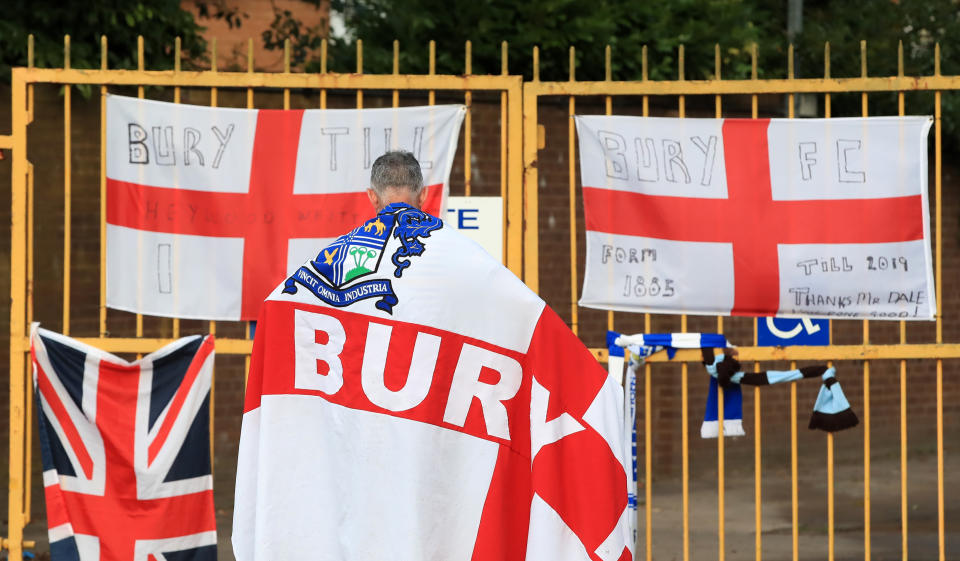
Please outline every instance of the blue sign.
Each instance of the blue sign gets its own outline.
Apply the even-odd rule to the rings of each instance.
[[[829,345],[829,320],[824,319],[758,317],[757,322],[758,346],[824,346]]]

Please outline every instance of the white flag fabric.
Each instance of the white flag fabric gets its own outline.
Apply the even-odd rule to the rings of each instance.
[[[262,300],[292,269],[360,221],[375,214],[365,195],[373,160],[388,149],[409,149],[421,164],[429,196],[424,208],[438,214],[443,209],[465,107],[457,105],[351,110],[264,110],[202,107],[110,95],[107,100],[107,306],[117,309],[158,316],[219,320],[256,319]]]
[[[262,308],[253,346],[239,448],[232,542],[237,561],[322,558],[332,560],[555,561],[559,560],[630,561],[632,552],[622,430],[623,391],[551,308],[481,247],[435,217],[398,202],[328,246],[274,290]]]
[[[580,304],[587,307],[637,312],[802,317],[932,320],[936,309],[930,246],[927,177],[927,135],[932,120],[926,117],[898,117],[823,119],[685,119],[614,116],[577,116],[587,242],[586,268]]]

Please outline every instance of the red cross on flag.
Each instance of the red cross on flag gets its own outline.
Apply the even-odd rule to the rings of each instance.
[[[636,312],[795,317],[800,316],[876,319],[933,319],[936,310],[929,238],[927,135],[932,120],[926,117],[895,117],[827,119],[686,119],[613,116],[577,116],[587,244],[586,266],[581,306]]]
[[[459,105],[349,110],[261,110],[207,107],[159,102],[111,95],[107,100],[107,306],[117,309],[158,316],[218,320],[256,320],[261,302],[282,279],[332,241],[375,213],[365,194],[373,161],[388,149],[411,150],[420,163],[429,195],[424,210],[439,217],[448,191],[448,182],[465,108]]]

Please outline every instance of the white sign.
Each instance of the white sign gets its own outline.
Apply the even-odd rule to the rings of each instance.
[[[479,244],[492,256],[502,263],[503,259],[503,206],[501,197],[468,197],[450,196],[447,200],[447,211],[445,216],[441,217],[447,225],[454,228]]]

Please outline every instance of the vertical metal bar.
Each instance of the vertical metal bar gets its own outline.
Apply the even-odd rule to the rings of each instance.
[[[612,51],[611,47],[608,43],[605,47],[605,76],[604,81],[608,83],[612,81]],[[612,95],[605,95],[605,115],[612,115]]]
[[[715,80],[719,81],[722,80],[722,75],[721,52],[719,44],[717,43],[714,50],[715,76]],[[722,96],[718,93],[715,97],[715,118],[722,118]]]
[[[174,56],[174,73],[176,74],[181,71],[181,37],[177,36],[175,39]],[[179,337],[180,333],[180,318],[174,317],[171,324],[172,330],[172,337],[175,339]],[[174,103],[179,104],[181,101],[181,86],[174,86]]]
[[[568,194],[570,263],[570,286],[571,330],[578,335],[578,319],[577,292],[578,277],[577,268],[577,223],[576,219],[575,134],[574,116],[575,112],[575,97],[571,95],[568,99],[568,152],[567,156],[568,164]],[[571,46],[569,50],[569,83],[575,82],[575,64],[576,58],[575,47]]]
[[[824,46],[824,75],[825,79],[830,79],[830,44],[828,40]],[[831,113],[831,94],[827,93],[824,95],[825,109],[825,117],[830,119]],[[830,320],[831,326],[832,328],[832,320]]]
[[[26,215],[27,144],[26,140],[27,110],[27,88],[21,71],[15,68],[12,72],[11,94],[12,100],[12,135],[13,139],[11,189],[11,230],[10,339],[9,426],[8,521],[8,559],[20,559],[22,554],[24,486],[23,473],[25,447],[23,429],[25,422],[23,402],[26,398],[25,377],[25,316],[26,279],[23,273],[25,267]]]
[[[26,359],[23,372],[25,390],[24,395],[24,461],[22,472],[24,476],[22,525],[26,526],[31,521],[32,479],[33,400],[32,362]],[[27,262],[25,302],[26,306],[26,325],[30,325],[33,320],[34,247],[33,249],[35,212],[34,205],[34,166],[27,160],[26,197],[26,258]],[[28,37],[28,67],[34,67],[33,34]],[[28,98],[28,113],[32,121],[33,103],[33,84],[27,86]]]
[[[34,401],[33,396],[32,361],[25,361],[24,375],[25,391],[25,428],[24,441],[25,445],[24,472],[24,496],[23,525],[29,524],[31,518],[32,482],[32,468],[33,408]],[[32,299],[33,295],[34,261],[33,241],[34,213],[34,169],[32,163],[27,162],[26,202],[27,208],[27,243],[26,252],[27,256],[26,305],[26,325],[30,325],[33,319],[33,308]]]
[[[252,75],[255,67],[254,60],[253,38],[248,39],[247,60],[247,69],[248,75]],[[246,109],[254,109],[255,106],[254,89],[248,86],[246,98]],[[246,354],[244,358],[244,390],[246,387],[249,375],[250,363],[251,358],[250,354]],[[245,327],[244,338],[248,340],[251,338],[251,328],[255,322],[247,321]],[[321,103],[325,99],[321,97]]]
[[[290,40],[288,37],[284,42],[283,63],[284,73],[289,74],[291,70],[290,58],[291,56],[291,49]],[[283,88],[283,103],[284,109],[289,109],[290,103],[290,92],[289,88]]]
[[[464,142],[464,174],[465,196],[471,196],[471,182],[472,132],[472,92],[468,90],[464,92],[464,103],[466,107],[465,119]],[[465,75],[472,75],[472,43],[468,39],[465,44]]]
[[[249,38],[247,46],[247,71],[248,75],[252,75],[254,71],[254,45],[253,38]],[[254,108],[254,88],[250,87],[247,87],[246,94],[246,108]]]
[[[26,276],[26,324],[30,325],[33,320],[34,268],[34,203],[34,182],[33,167],[31,163],[27,162],[26,204],[27,212],[26,247],[26,257],[27,261]],[[27,64],[28,68],[34,68],[34,37],[31,33],[28,37],[28,59]],[[27,84],[28,110],[31,112],[33,84]]]
[[[762,561],[762,475],[761,470],[762,466],[761,447],[762,443],[761,402],[759,387],[753,387],[754,415],[754,469],[755,473],[754,482],[755,506],[755,561]],[[758,81],[758,45],[754,43],[751,49],[751,80]],[[751,94],[751,117],[754,119],[758,118],[758,94]],[[756,321],[754,321],[753,336],[753,345],[757,346],[758,338]],[[754,362],[754,371],[759,373],[759,364]]]
[[[790,423],[791,445],[791,509],[792,531],[792,557],[794,561],[799,560],[799,505],[798,482],[798,448],[796,383],[792,382],[790,388],[790,406],[791,412]],[[794,80],[794,47],[792,43],[788,46],[788,80]],[[795,105],[793,93],[788,93],[788,118],[794,118]],[[796,367],[795,362],[791,362],[791,369]]]
[[[428,68],[428,74],[432,76],[435,74],[436,66],[436,44],[434,40],[430,40],[429,43]],[[435,94],[434,90],[428,90],[428,105],[435,105]]]
[[[942,215],[942,97],[940,91],[935,91],[935,218],[936,226],[935,255],[936,269],[935,274],[937,306],[936,315],[936,343],[943,343],[942,319],[942,230],[943,226]],[[944,453],[943,430],[943,366],[942,359],[937,358],[936,383],[937,450],[938,536],[939,561],[945,561],[945,513],[944,490]],[[941,73],[940,60],[940,42],[935,45],[934,75],[939,77]]]
[[[652,404],[650,383],[651,375],[651,365],[646,363],[645,368],[645,497],[645,527],[646,561],[652,561],[652,468],[652,461],[651,408]],[[647,46],[643,45],[641,52],[641,81],[648,82],[648,53]],[[649,116],[649,96],[645,95],[642,98],[642,115],[645,117]],[[644,329],[645,333],[651,332],[651,317],[650,313],[644,313]]]
[[[718,475],[718,561],[725,561],[725,448],[724,425],[724,389],[718,385],[717,405],[718,419],[717,457]],[[715,73],[715,79],[719,82],[722,78],[722,69],[719,43],[715,45],[714,53]],[[715,97],[715,118],[722,119],[722,98],[718,93]],[[717,316],[717,327],[718,333],[723,333],[723,316]]]
[[[604,80],[608,83],[612,81],[612,50],[609,44],[605,46],[605,76]],[[605,115],[612,115],[612,96],[606,94],[605,99]],[[607,328],[612,331],[614,328],[614,311],[610,309],[607,313]]]
[[[523,107],[524,120],[523,143],[524,154],[523,173],[523,224],[522,228],[523,250],[522,263],[523,271],[522,280],[535,292],[539,292],[538,249],[538,172],[537,165],[539,154],[538,131],[538,99],[534,88],[539,85],[539,47],[533,46],[533,54],[532,83],[523,85],[524,96]]]
[[[682,493],[683,527],[683,561],[690,561],[690,548],[689,539],[690,535],[689,520],[689,456],[688,381],[688,366],[685,361],[681,366],[682,452]],[[678,51],[678,81],[685,81],[685,46],[681,44]],[[685,96],[681,94],[678,98],[678,108],[679,118],[685,118]],[[684,313],[681,317],[681,332],[687,332],[687,317]]]
[[[71,153],[72,149],[71,136],[71,99],[72,87],[68,84],[63,84],[64,106],[64,122],[63,126],[64,136],[64,146],[63,150],[64,164],[64,214],[63,219],[64,231],[63,248],[64,252],[63,261],[63,291],[62,332],[65,336],[70,334],[71,274],[71,250],[72,186],[72,170]],[[70,69],[70,35],[64,35],[64,69]]]
[[[871,504],[870,481],[871,470],[870,465],[870,403],[869,397],[870,375],[870,361],[864,361],[863,379],[864,421],[864,560],[869,561],[871,557]],[[867,62],[866,41],[861,40],[860,45],[861,77],[867,78]],[[862,117],[868,117],[868,96],[867,92],[861,92],[861,99]],[[869,345],[869,321],[865,319],[862,323],[863,331],[863,345]]]
[[[215,396],[216,370],[215,364],[211,374],[211,384],[209,396],[209,446],[211,469],[211,473],[214,473],[215,448]],[[218,60],[217,39],[215,36],[211,41],[211,72],[215,74],[218,70]],[[210,107],[218,107],[218,91],[216,87],[211,87]],[[208,329],[210,334],[215,336],[216,328],[216,321],[208,321]],[[287,54],[285,49],[285,60]]]
[[[536,126],[536,96],[528,105],[527,91],[519,77],[514,82],[504,79],[510,84],[506,101],[507,106],[501,126],[507,128],[508,132],[501,146],[502,166],[502,175],[507,177],[504,194],[507,202],[506,217],[508,240],[506,265],[516,275],[521,278],[524,273],[524,240],[523,236],[524,218],[524,192],[526,180],[527,153],[526,132],[528,111],[532,112],[534,130]],[[502,42],[502,74],[507,77],[507,42]]]
[[[644,478],[645,498],[645,537],[646,561],[652,561],[652,450],[652,406],[651,385],[652,371],[650,363],[646,363],[644,367],[644,418],[645,452],[645,474]],[[651,317],[648,312],[644,317],[644,331],[648,334],[651,330]]]
[[[641,80],[644,82],[648,81],[648,49],[646,44],[643,44],[641,52]],[[642,116],[649,116],[649,95],[642,95]]]
[[[144,64],[144,40],[142,35],[138,35],[137,42],[137,61],[138,71],[141,72],[145,71]],[[144,98],[144,85],[138,85],[138,98]]]
[[[358,39],[356,43],[356,74],[363,74],[363,43],[362,39]],[[356,93],[356,107],[360,110],[363,106],[363,91],[359,88]]]
[[[32,83],[27,84],[27,111],[28,115],[27,120],[28,125],[33,121],[34,97],[34,88]],[[28,35],[27,49],[28,47],[28,67],[33,69],[34,65],[35,41],[34,35],[32,33]]]
[[[137,60],[138,72],[144,72],[144,40],[142,35],[139,35],[137,41]],[[140,339],[143,335],[143,318],[142,314],[138,313],[136,315],[136,337]],[[144,99],[144,85],[138,85],[138,99]],[[142,270],[138,262],[138,271]],[[136,358],[142,358],[139,353]],[[138,259],[140,259],[139,255],[138,251]]]
[[[690,531],[689,524],[689,455],[688,384],[688,366],[685,361],[681,366],[681,406],[682,456],[682,480],[683,552],[683,561],[689,561],[690,557],[689,538]],[[681,315],[681,332],[686,332],[687,326],[687,315]]]
[[[393,46],[393,75],[399,75],[399,41],[394,39]],[[394,89],[392,93],[392,107],[399,107],[399,90]]]
[[[901,507],[901,539],[902,557],[903,561],[908,561],[908,509],[907,458],[907,375],[906,360],[900,360],[900,429]],[[906,330],[905,321],[900,321],[900,345],[906,345]]]
[[[792,536],[792,560],[797,561],[799,558],[799,545],[798,541],[799,535],[798,491],[797,428],[797,405],[796,382],[790,383],[790,435],[791,457],[791,514]],[[795,362],[791,362],[791,369],[795,368]]]
[[[106,320],[107,316],[106,297],[106,170],[106,99],[108,90],[106,85],[101,85],[100,92],[100,222],[100,275],[99,298],[99,334],[101,338],[106,336]],[[107,35],[101,35],[101,59],[100,70],[107,70]]]
[[[286,38],[284,43],[283,66],[283,73],[288,75],[291,71],[290,54],[290,40]],[[283,88],[283,110],[290,110],[290,88]],[[358,62],[358,67],[363,64],[361,58]],[[359,53],[360,45],[361,41],[358,40],[358,55]]]
[[[327,74],[328,41],[325,37],[321,42],[321,74]],[[327,92],[325,88],[320,90],[320,108],[325,110],[327,101]]]
[[[907,388],[906,379],[907,373],[906,360],[900,359],[900,427],[901,495],[901,548],[903,561],[908,561],[908,525],[907,446]],[[898,77],[903,78],[904,72],[903,43],[901,39],[898,43]],[[905,112],[905,106],[904,91],[898,91],[898,115],[903,116]],[[906,322],[902,320],[899,322],[900,340],[901,345],[906,345]]]
[[[832,432],[827,432],[827,461],[828,537],[828,561],[834,561],[835,553],[835,482],[834,436]],[[824,48],[824,79],[830,79],[830,53],[829,42],[826,42]],[[831,118],[831,98],[829,92],[825,96],[825,118]],[[832,345],[833,329],[832,320],[828,320],[828,343]]]
[[[511,204],[518,207],[522,206],[522,201],[509,201],[507,195],[507,183],[508,169],[507,165],[508,155],[508,115],[507,111],[508,95],[506,91],[501,91],[500,96],[500,193],[502,204],[502,219],[508,233],[503,242],[504,265],[511,264],[511,259],[509,243],[510,233],[513,228],[509,220],[509,211]],[[509,75],[508,64],[508,41],[501,41],[501,75],[505,76]],[[519,277],[523,271],[515,270]]]

